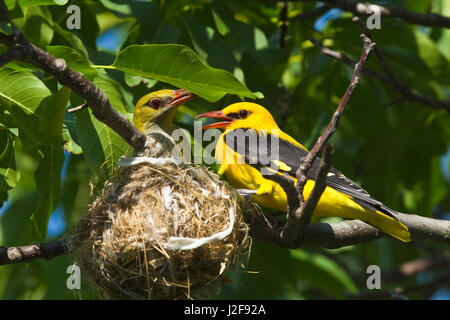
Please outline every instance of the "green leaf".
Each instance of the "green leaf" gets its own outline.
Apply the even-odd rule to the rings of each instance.
[[[169,24],[165,24],[160,27],[160,29],[155,39],[155,43],[163,44],[170,43],[177,43],[178,38],[180,34],[180,30],[175,26]]]
[[[63,86],[58,92],[49,98],[44,99],[46,103],[42,106],[42,103],[39,109],[42,109],[42,113],[40,115],[40,124],[38,132],[47,139],[45,144],[53,143],[57,143],[61,142],[64,117],[66,108],[68,103],[71,91],[68,87]]]
[[[297,281],[297,272],[298,267],[293,259],[287,250],[266,242],[260,242],[256,241],[252,244],[250,260],[246,269],[249,271],[254,271],[254,273],[236,272],[237,279],[234,282],[231,290],[236,290],[235,297],[238,299],[297,299],[301,298],[302,293]]]
[[[357,293],[357,288],[347,273],[332,260],[321,254],[308,252],[303,250],[290,250],[291,255],[296,261],[298,269],[298,278],[310,283],[324,291],[326,293],[338,298],[344,298],[343,293]]]
[[[16,165],[14,149],[14,136],[9,130],[4,127],[0,126],[0,146],[2,146],[0,150],[0,194],[7,190],[15,187],[20,177],[20,173],[16,169]]]
[[[216,27],[219,33],[223,36],[224,36],[230,32],[230,29],[224,21],[220,16],[221,15],[217,14],[215,10],[213,8],[212,13],[215,24]]]
[[[22,8],[39,6],[52,5],[64,5],[69,1],[67,0],[18,0],[19,3]]]
[[[385,58],[395,74],[402,74],[404,79],[410,83],[414,83],[416,89],[428,86],[430,81],[428,80],[435,80],[447,85],[448,83],[449,64],[448,60],[439,50],[435,43],[425,34],[421,31],[417,30],[412,31],[408,28],[399,29],[396,34],[397,29],[392,28],[380,43],[380,49],[385,54]],[[402,37],[402,43],[398,42],[398,37]]]
[[[143,23],[151,25],[152,29],[157,28],[162,19],[161,13],[159,11],[157,6],[154,2],[148,1],[128,1],[106,0],[99,0],[103,5],[110,10],[118,13],[118,16],[133,17],[139,20]]]
[[[125,109],[122,97],[119,93],[121,88],[119,84],[113,80],[111,79],[100,76],[96,76],[93,82],[96,85],[104,91],[108,97],[110,101],[112,106],[118,111],[126,115]]]
[[[59,58],[63,58],[67,63],[70,68],[81,73],[91,81],[97,74],[97,70],[91,67],[89,62],[86,58],[86,55],[83,55],[78,51],[72,48],[65,46],[46,46],[47,53],[48,52],[54,56]]]
[[[195,19],[188,17],[185,19],[187,28],[196,52],[197,52],[202,60],[218,68],[224,69],[232,73],[238,65],[238,61],[233,53],[236,51],[235,48],[229,48],[222,38],[215,32],[213,28],[201,24]]]
[[[1,192],[0,193],[0,208],[2,208],[3,204],[7,201],[8,197],[8,193],[5,191]],[[0,242],[1,240],[1,233],[0,235]]]
[[[116,3],[116,1],[106,0],[100,0],[101,3],[107,8],[113,11],[115,11],[121,14],[127,15],[131,15],[132,11],[131,4],[127,3]]]
[[[418,51],[419,55],[422,60],[427,66],[432,73],[434,77],[444,85],[449,85],[449,78],[448,76],[450,72],[449,64],[449,60],[445,58],[443,54],[439,50],[434,42],[427,36],[421,32],[417,31],[415,33],[417,44]]]
[[[125,83],[130,87],[134,87],[142,83],[149,89],[153,87],[158,81],[159,80],[151,79],[139,76],[134,76],[130,74],[126,73],[124,77]]]
[[[57,33],[75,49],[83,55],[86,60],[89,56],[87,50],[82,41],[76,34],[67,30],[63,28],[58,24],[54,24],[54,28]]]
[[[228,43],[233,43],[233,51],[239,50],[248,52],[255,60],[259,65],[266,67],[272,67],[273,61],[272,54],[268,51],[269,47],[268,39],[263,31],[254,25],[242,22],[235,19],[232,12],[225,3],[216,2],[214,5],[213,17],[219,31],[223,36],[226,32],[227,37],[226,39]]]
[[[15,71],[8,69],[4,69],[0,71],[0,95],[8,102],[10,111],[16,120],[20,129],[25,131],[35,142],[42,144],[47,144],[60,143],[62,140],[62,126],[65,110],[70,93],[70,89],[64,87],[55,94],[51,95],[47,87],[37,78],[32,73],[21,71]]]
[[[35,76],[31,73],[26,71],[15,71],[11,69],[5,68],[0,69],[0,96],[12,104],[11,109],[19,108],[29,115],[33,115],[37,118],[36,110],[43,99],[51,94],[48,88]]]
[[[80,38],[85,45],[91,48],[96,48],[96,41],[99,34],[99,27],[97,17],[97,13],[98,5],[97,1],[84,0],[86,1],[75,3],[80,7],[80,11],[82,15],[82,28],[77,32]]]
[[[253,93],[230,73],[226,71],[213,68],[207,65],[189,48],[183,45],[169,44],[162,45],[158,44],[150,45],[132,45],[121,51],[113,64],[107,68],[120,70],[135,75],[153,78],[169,83],[177,87],[186,89],[202,97],[211,102],[215,102],[222,98],[225,94],[235,94],[254,99],[262,96],[262,93]]]
[[[31,209],[38,205],[38,195],[34,192],[25,192],[14,199],[8,199],[9,206],[6,210],[0,217],[0,236],[1,244],[7,246],[15,246],[23,244],[25,245],[37,240],[32,236],[33,230],[29,220],[32,213]]]
[[[30,40],[34,43],[44,46],[50,44],[53,38],[54,32],[54,23],[50,11],[45,7],[37,7],[33,6],[24,10],[24,17],[18,18],[13,21],[23,32],[28,40]]]
[[[8,10],[12,10],[15,6],[16,4],[16,0],[5,0],[5,3],[8,9]]]
[[[7,107],[16,121],[19,128],[24,131],[37,142],[46,142],[46,137],[41,136],[39,130],[41,122],[41,113],[39,107],[45,98],[49,98],[51,93],[45,85],[36,77],[32,73],[25,71],[16,71],[6,68],[0,70],[0,97],[4,98],[0,102],[0,103]]]
[[[42,240],[46,236],[48,220],[50,216],[57,207],[59,202],[61,183],[61,172],[64,161],[64,153],[61,145],[55,143],[54,145],[42,146],[41,149],[43,156],[35,173],[35,181],[39,197],[39,201],[37,207],[30,218],[38,239]]]
[[[64,128],[63,130],[64,148],[65,151],[72,154],[80,154],[82,153],[82,149],[81,148],[74,140],[71,136],[68,128]]]
[[[90,110],[82,109],[76,113],[76,120],[78,137],[78,141],[83,150],[83,154],[90,167],[95,171],[101,169],[106,177],[110,177],[113,173],[117,160],[122,156],[126,154],[130,147],[117,133],[106,125],[95,118],[92,114]],[[124,106],[116,84],[109,80],[98,76],[94,79],[94,83],[106,93],[113,107],[120,112],[126,115]]]

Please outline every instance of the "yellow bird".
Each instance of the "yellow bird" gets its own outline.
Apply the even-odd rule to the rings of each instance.
[[[215,160],[220,164],[219,175],[225,174],[227,178],[234,187],[253,190],[252,199],[260,205],[287,212],[287,197],[285,192],[279,184],[262,176],[260,169],[279,170],[288,174],[293,180],[293,184],[296,184],[295,174],[302,159],[308,154],[308,150],[301,144],[281,130],[276,123],[268,110],[258,104],[246,102],[241,102],[230,105],[222,110],[208,112],[200,114],[196,118],[214,118],[225,120],[205,126],[201,129],[218,128],[226,129],[218,140],[215,151]],[[327,186],[321,197],[313,214],[315,218],[334,216],[365,221],[392,236],[405,242],[411,241],[408,228],[395,217],[396,212],[372,197],[367,192],[334,168],[331,168],[327,177]],[[308,180],[304,189],[304,197],[306,200],[314,186],[314,181],[321,159],[316,159],[308,173]]]
[[[135,107],[133,121],[136,127],[148,137],[147,143],[151,145],[152,156],[157,157],[169,157],[173,148],[177,143],[172,136],[173,131],[178,128],[173,123],[173,119],[176,112],[183,103],[196,97],[196,95],[186,90],[182,89],[174,90],[165,89],[163,90],[155,91],[148,94],[139,99]]]

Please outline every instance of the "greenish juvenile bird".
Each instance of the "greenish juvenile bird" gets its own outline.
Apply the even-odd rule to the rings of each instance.
[[[172,134],[177,128],[173,123],[174,116],[179,107],[187,101],[197,97],[189,91],[182,89],[175,90],[165,89],[152,92],[142,97],[137,103],[134,112],[133,122],[140,131],[147,135],[147,143],[150,147],[151,153],[151,157],[170,157],[172,149],[177,143],[173,138]]]

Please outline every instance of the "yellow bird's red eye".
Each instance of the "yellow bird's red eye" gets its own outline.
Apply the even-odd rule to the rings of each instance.
[[[158,109],[161,105],[161,101],[159,99],[155,98],[151,100],[149,104],[149,106],[153,108],[154,109]]]

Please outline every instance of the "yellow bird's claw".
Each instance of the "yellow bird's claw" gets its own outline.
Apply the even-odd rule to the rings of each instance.
[[[267,194],[271,194],[272,192],[273,186],[270,181],[266,181],[262,183],[257,190],[256,194],[259,195]]]
[[[221,164],[220,169],[219,167],[218,174],[219,176],[223,175],[223,174],[226,170],[228,166],[227,164]]]

